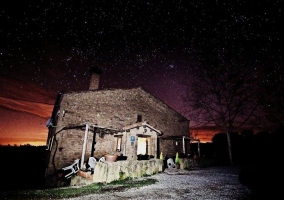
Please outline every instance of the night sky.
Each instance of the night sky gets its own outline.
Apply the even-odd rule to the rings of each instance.
[[[186,0],[160,1],[141,0],[137,1],[124,0],[76,1],[72,0],[66,1],[35,1],[28,0],[24,1],[8,1],[0,3],[0,39],[0,144],[22,144],[45,145],[48,130],[45,125],[52,112],[54,102],[59,91],[75,91],[88,89],[90,77],[89,68],[93,66],[99,66],[103,71],[100,81],[100,89],[109,88],[130,88],[140,86],[186,117],[182,97],[187,88],[187,83],[195,78],[191,69],[197,66],[200,59],[200,52],[205,52],[212,47],[225,50],[229,48],[241,58],[247,60],[258,68],[282,59],[282,28],[283,5],[278,1],[234,1],[230,3],[222,3],[222,1],[190,1]],[[204,141],[211,141],[212,132],[206,133],[199,130],[197,137]],[[194,119],[190,119],[191,125],[195,125]],[[281,66],[274,64],[276,68]]]

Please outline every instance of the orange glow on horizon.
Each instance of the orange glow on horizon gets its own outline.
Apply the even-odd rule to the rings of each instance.
[[[0,76],[0,88],[1,92],[0,101],[0,145],[23,145],[28,144],[38,146],[45,145],[47,137],[48,130],[45,125],[52,112],[56,93],[47,90],[28,81],[24,81],[6,76]]]
[[[3,145],[11,145],[11,146],[15,145],[19,146],[20,145],[29,144],[35,146],[39,146],[46,145],[47,136],[48,132],[48,128],[45,126],[47,119],[34,115],[26,113],[13,111],[14,110],[6,110],[2,109],[1,111],[0,122],[1,120],[0,129],[0,144]]]
[[[24,112],[19,112],[12,110],[2,109],[0,108],[1,113],[0,118],[1,123],[0,126],[0,144],[3,145],[12,145],[10,146],[16,145],[18,146],[28,144],[35,146],[41,146],[46,145],[46,142],[48,133],[48,129],[45,125],[48,118],[33,114]],[[212,128],[190,128],[190,133],[195,139],[199,139],[201,143],[205,143],[210,142],[211,144],[212,137],[219,131]],[[50,111],[50,107],[48,110]]]
[[[42,146],[46,145],[47,134],[46,132],[46,136],[45,136],[41,138],[28,138],[30,137],[24,138],[5,138],[0,137],[0,144],[3,145],[16,145],[18,146],[28,144],[35,146]],[[192,132],[195,139],[199,139],[201,143],[211,143],[212,141],[212,137],[217,133],[216,130],[212,130],[200,129],[198,131],[194,130]],[[197,132],[199,133],[195,135],[193,134]]]
[[[197,128],[190,128],[190,130],[191,136],[195,138],[195,139],[199,139],[201,143],[209,143],[207,142],[211,143],[212,141],[213,136],[221,131],[213,127],[199,127]]]
[[[15,145],[19,146],[29,144],[33,146],[45,146],[46,144],[46,138],[42,139],[44,138],[0,138],[0,144],[3,145],[9,145],[13,146]]]

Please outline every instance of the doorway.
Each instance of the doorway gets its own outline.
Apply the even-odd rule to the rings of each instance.
[[[138,137],[137,150],[137,155],[142,154],[140,155],[144,155],[148,153],[147,148],[148,144],[147,146],[147,138]]]

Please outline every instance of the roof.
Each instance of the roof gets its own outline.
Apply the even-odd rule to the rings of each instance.
[[[126,90],[139,90],[143,92],[148,95],[149,95],[154,99],[164,105],[169,109],[178,114],[185,121],[189,121],[187,122],[191,121],[185,117],[178,112],[174,109],[169,106],[161,100],[146,90],[140,86],[141,87],[129,88],[125,88],[127,89],[121,88],[113,88],[103,89],[93,90],[77,91],[62,92],[63,96],[65,94],[72,94],[89,93],[97,93],[105,91],[109,91]]]
[[[124,127],[123,126],[123,130],[127,131],[128,130],[141,127],[142,125],[145,129],[147,127],[152,131],[156,132],[158,135],[158,136],[162,136],[160,135],[164,134],[160,131],[156,129],[150,125],[145,121],[146,122],[138,122],[128,126]]]

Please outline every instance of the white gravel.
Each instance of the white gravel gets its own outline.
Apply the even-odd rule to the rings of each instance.
[[[137,188],[133,188],[122,191],[117,191],[113,190],[99,194],[93,194],[69,199],[76,200],[90,200],[103,199],[107,200],[112,199],[180,199],[188,199],[192,200],[196,199],[225,200],[249,200],[251,191],[245,186],[238,182],[239,167],[225,166],[227,167],[213,167],[191,170],[187,170],[167,169],[163,172],[149,177],[139,178],[142,179],[153,178],[159,181],[155,184]]]

